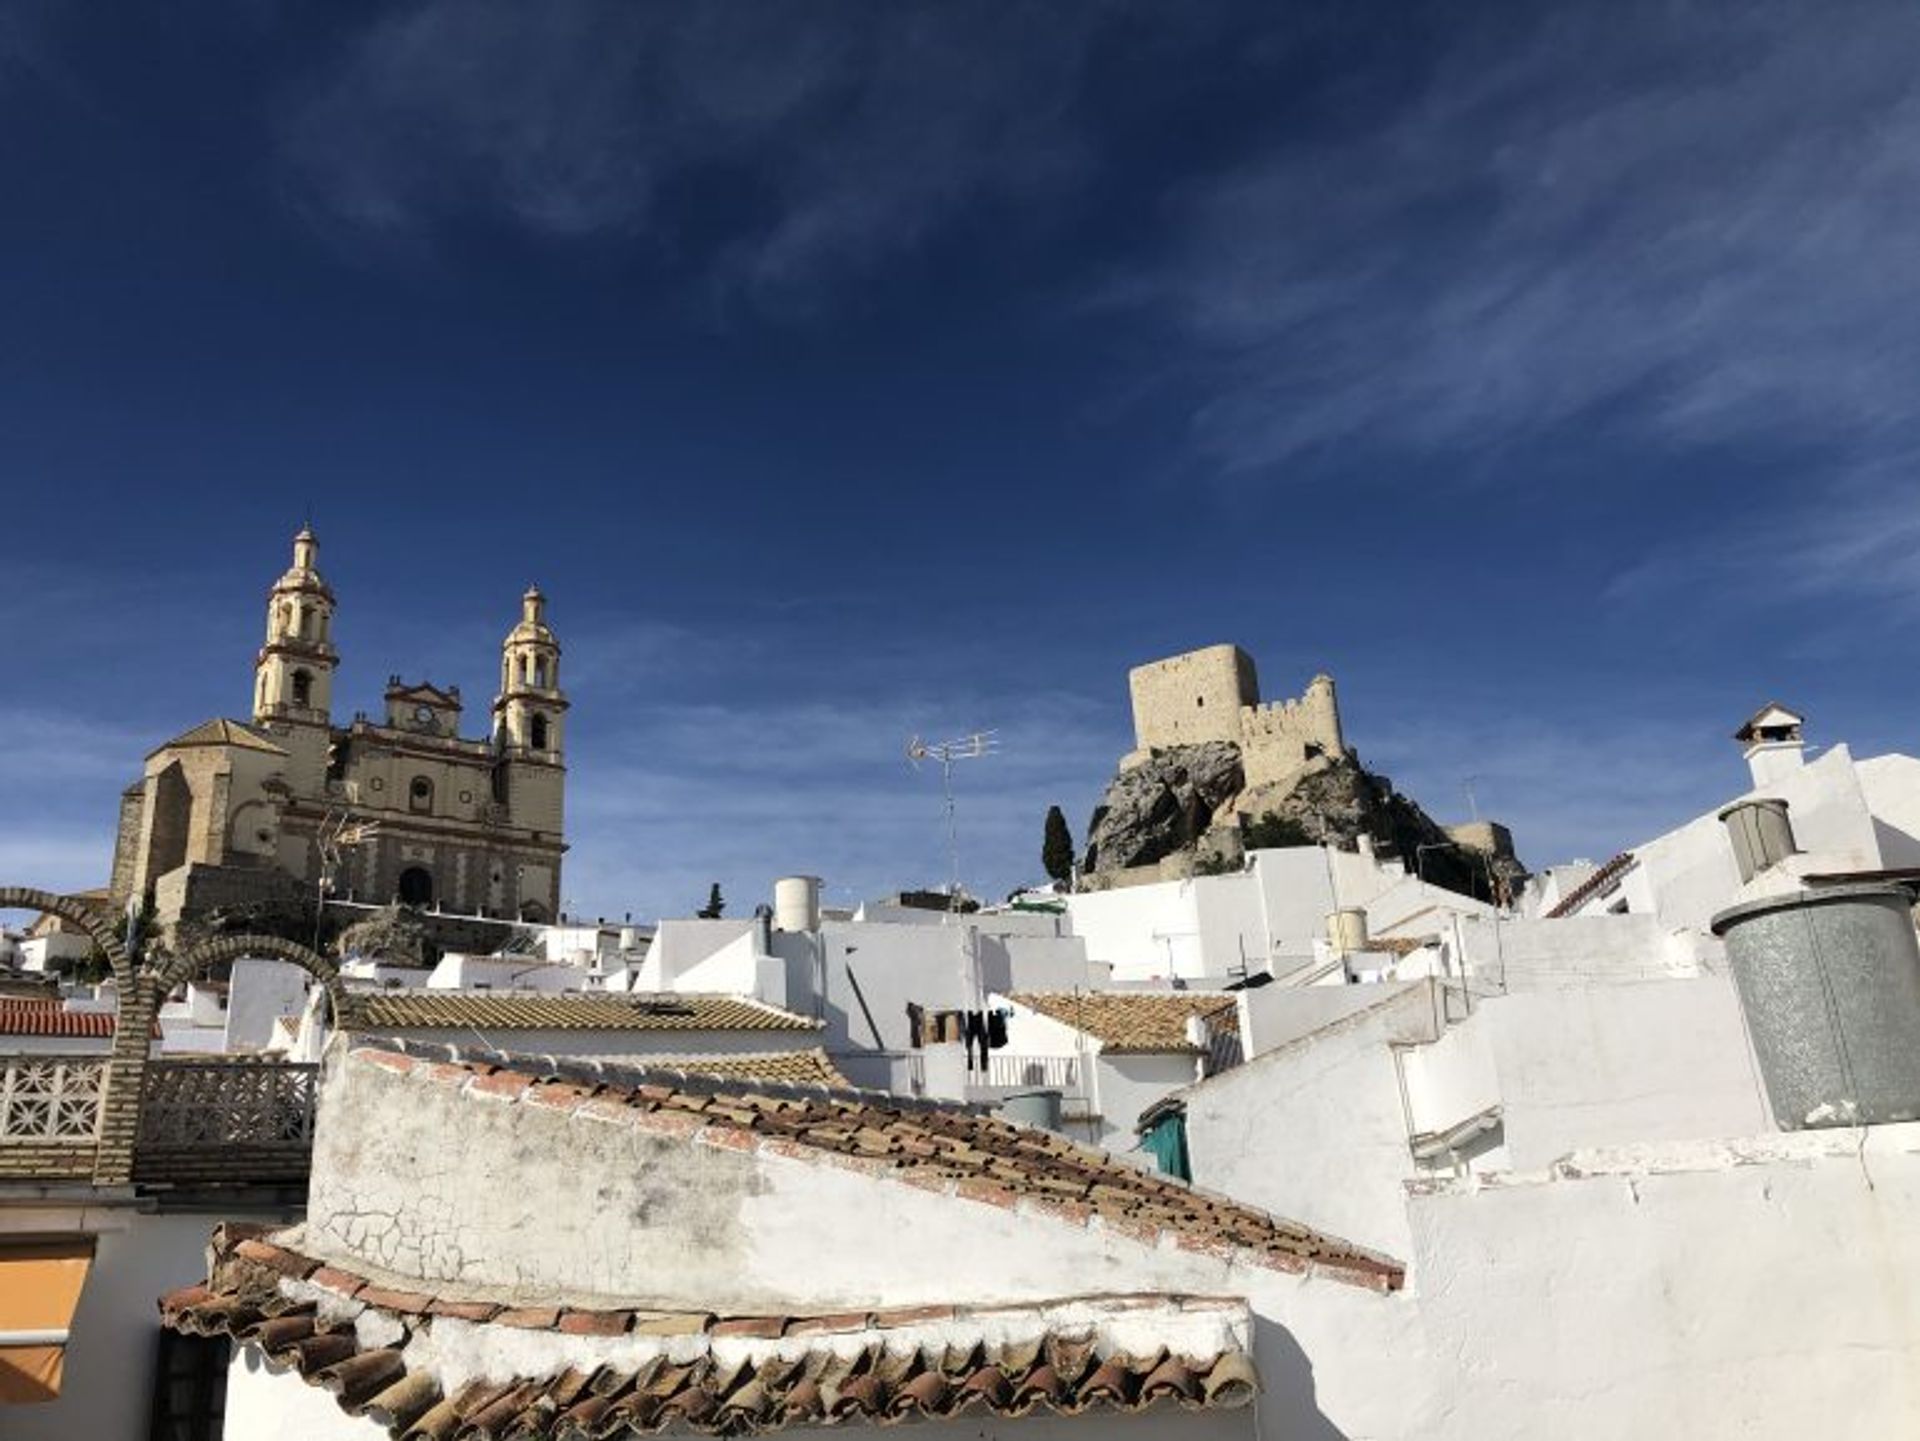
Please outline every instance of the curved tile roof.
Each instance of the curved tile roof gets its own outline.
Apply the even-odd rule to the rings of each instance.
[[[622,1031],[818,1031],[822,1023],[755,1001],[728,995],[689,994],[547,993],[438,990],[351,992],[340,1016],[344,1030],[408,1029]]]
[[[1103,1050],[1113,1054],[1174,1052],[1193,1053],[1197,1050],[1187,1038],[1186,1023],[1197,1016],[1217,1030],[1237,1031],[1237,1003],[1234,995],[1217,992],[1100,992],[1020,992],[1009,995],[1012,1001],[1100,1040]]]
[[[1109,1153],[990,1115],[912,1102],[875,1092],[830,1092],[755,1086],[754,1082],[658,1075],[631,1085],[543,1078],[531,1057],[499,1065],[475,1061],[441,1062],[365,1044],[348,1052],[347,1065],[376,1067],[419,1084],[452,1087],[479,1104],[525,1104],[549,1116],[587,1109],[597,1121],[621,1123],[693,1144],[713,1144],[852,1170],[1071,1224],[1125,1234],[1143,1243],[1217,1254],[1270,1269],[1312,1273],[1382,1292],[1400,1289],[1405,1268],[1391,1258],[1235,1201],[1126,1164]]]
[[[1245,1406],[1257,1390],[1244,1302],[1168,1296],[1094,1297],[1015,1307],[930,1307],[837,1315],[721,1317],[710,1314],[523,1307],[390,1290],[229,1225],[216,1232],[209,1281],[161,1297],[162,1322],[175,1330],[251,1342],[308,1383],[332,1391],[344,1412],[372,1419],[398,1441],[621,1438],[670,1430],[729,1436],[859,1421],[1123,1413],[1176,1405],[1191,1410]],[[467,1377],[436,1363],[435,1332],[446,1326],[458,1344],[494,1327],[521,1334],[519,1375]],[[1181,1347],[1117,1345],[1116,1336],[1151,1337],[1161,1332]],[[380,1325],[358,1324],[371,1311]]]

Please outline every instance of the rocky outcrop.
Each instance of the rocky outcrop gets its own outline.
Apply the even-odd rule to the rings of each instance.
[[[1526,874],[1513,855],[1484,852],[1462,844],[1386,777],[1367,771],[1354,754],[1318,758],[1282,785],[1246,788],[1239,748],[1228,742],[1162,750],[1114,777],[1090,823],[1084,872],[1097,876],[1164,862],[1170,857],[1191,856],[1201,872],[1220,868],[1219,860],[1240,848],[1325,844],[1352,851],[1367,836],[1382,857],[1398,857],[1429,882],[1486,899]],[[1236,835],[1240,847],[1222,843]]]
[[[426,928],[417,912],[397,905],[388,905],[344,929],[338,938],[336,949],[342,958],[365,958],[393,965],[419,967],[428,963],[429,942]]]
[[[1245,785],[1239,746],[1219,741],[1159,750],[1137,765],[1118,772],[1089,821],[1084,871],[1111,872],[1153,864],[1168,856],[1193,850],[1219,815],[1228,810]]]

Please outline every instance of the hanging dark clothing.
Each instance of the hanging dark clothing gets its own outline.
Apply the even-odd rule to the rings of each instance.
[[[965,1012],[964,1037],[967,1050],[967,1068],[970,1072],[976,1069],[984,1073],[988,1068],[989,1038],[989,1025],[986,1013],[979,1011]],[[975,1058],[976,1044],[978,1051],[978,1062],[976,1067]]]

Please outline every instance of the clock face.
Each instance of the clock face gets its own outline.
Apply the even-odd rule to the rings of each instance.
[[[431,705],[423,703],[416,706],[414,716],[417,722],[423,724],[430,724],[436,719],[436,713]]]

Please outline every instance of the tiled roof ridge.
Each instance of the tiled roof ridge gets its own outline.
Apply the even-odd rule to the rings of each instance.
[[[806,1098],[833,1095],[862,1099],[883,1099],[936,1109],[939,1104],[852,1085],[839,1072],[823,1048],[714,1053],[707,1057],[686,1053],[607,1058],[515,1051],[396,1037],[368,1049],[389,1050],[437,1062],[468,1062],[537,1075],[541,1078],[628,1087],[651,1082],[711,1093],[737,1091],[748,1084],[755,1092],[777,1097]],[[764,1061],[774,1068],[793,1057],[815,1061],[836,1080],[798,1081],[753,1073],[751,1062]]]
[[[1024,990],[1007,992],[1010,1001],[1100,1040],[1103,1051],[1115,1054],[1129,1053],[1200,1052],[1185,1035],[1186,1021],[1197,1017],[1224,1031],[1238,1033],[1237,993],[1181,990],[1153,991],[1094,990],[1058,991]]]
[[[539,1106],[602,1123],[622,1124],[688,1143],[836,1167],[942,1194],[1121,1235],[1150,1247],[1183,1250],[1297,1274],[1312,1274],[1381,1292],[1400,1290],[1405,1274],[1401,1262],[1198,1188],[1136,1169],[1050,1133],[940,1107],[909,1109],[887,1094],[884,1109],[908,1120],[916,1115],[1005,1130],[999,1140],[1022,1151],[1037,1151],[1082,1173],[1081,1180],[1027,1188],[1030,1179],[1006,1150],[984,1151],[960,1136],[887,1136],[864,1111],[883,1109],[878,1100],[814,1091],[784,1102],[750,1081],[722,1081],[697,1088],[648,1083],[629,1088],[545,1080],[525,1071],[466,1061],[432,1062],[391,1049],[361,1045],[347,1056],[396,1075],[444,1085],[489,1102]],[[777,1108],[821,1104],[851,1113],[794,1126],[786,1135],[755,1128],[754,1097],[772,1100]],[[1161,1215],[1135,1213],[1155,1206]]]
[[[1589,877],[1565,896],[1544,914],[1547,919],[1567,918],[1576,909],[1629,867],[1635,858],[1633,851],[1621,851],[1603,864]]]
[[[1240,1407],[1252,1401],[1259,1379],[1243,1344],[1248,1313],[1242,1300],[1166,1296],[1079,1298],[1011,1307],[927,1307],[815,1317],[715,1317],[468,1303],[382,1288],[264,1238],[264,1228],[228,1226],[216,1230],[207,1282],[170,1291],[159,1302],[164,1325],[187,1334],[222,1335],[259,1346],[274,1364],[292,1367],[306,1383],[328,1389],[347,1414],[371,1418],[398,1441],[629,1436],[676,1428],[730,1435],[849,1421],[953,1417],[978,1408],[1002,1416],[1021,1416],[1041,1406],[1063,1416],[1098,1410],[1142,1411],[1170,1399],[1189,1409]],[[1083,1305],[1166,1315],[1190,1307],[1222,1316],[1202,1355],[1158,1349],[1138,1356],[1105,1348],[1084,1324],[1057,1333],[1045,1320],[1057,1308],[1084,1323]],[[468,1336],[470,1327],[504,1326],[562,1346],[522,1356],[522,1373],[502,1378],[436,1370],[438,1327]],[[1025,1340],[989,1342],[993,1322],[1016,1316],[1041,1323]],[[982,1321],[972,1345],[943,1343],[938,1329],[976,1316]]]
[[[752,998],[721,992],[644,992],[506,990],[416,987],[349,992],[342,1018],[351,1025],[376,1028],[461,1028],[481,1024],[504,1030],[562,1028],[681,1031],[823,1031],[825,1023]],[[604,1028],[581,1024],[595,1019],[605,1023]]]

